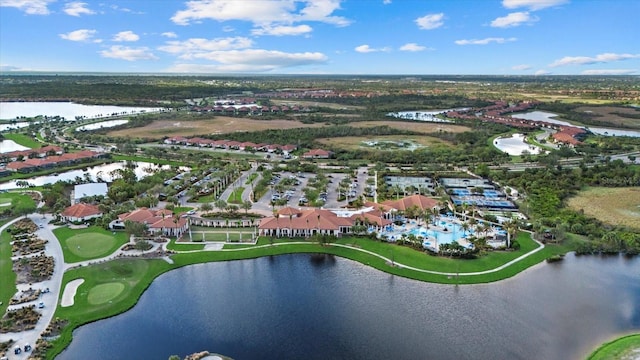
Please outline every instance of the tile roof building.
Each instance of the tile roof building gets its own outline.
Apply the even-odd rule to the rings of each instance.
[[[81,222],[100,217],[103,215],[101,210],[95,205],[83,203],[79,203],[66,208],[61,214],[64,221],[73,222]]]
[[[146,208],[140,208],[131,212],[120,214],[117,220],[112,221],[109,225],[109,229],[124,229],[126,221],[130,221],[147,224],[149,232],[156,235],[173,236],[180,237],[184,232],[188,230],[189,224],[187,219],[183,217],[177,217],[173,215],[173,213],[165,209],[158,210],[154,210]]]

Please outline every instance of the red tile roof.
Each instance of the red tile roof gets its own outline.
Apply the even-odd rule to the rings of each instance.
[[[390,206],[400,211],[405,211],[409,208],[413,206],[417,206],[420,210],[431,209],[438,206],[438,201],[432,198],[427,197],[423,195],[412,195],[398,200],[388,200],[383,202],[382,204]]]
[[[102,211],[96,205],[81,203],[79,203],[66,208],[61,214],[62,216],[69,217],[82,218],[95,215],[101,215]]]

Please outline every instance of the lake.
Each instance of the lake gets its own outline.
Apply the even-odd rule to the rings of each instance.
[[[445,119],[438,118],[436,115],[442,114],[451,111],[460,111],[469,110],[466,108],[461,108],[457,109],[435,110],[404,111],[387,113],[386,116],[395,117],[400,119],[421,121],[430,122],[435,122],[452,123],[453,121]]]
[[[129,122],[129,120],[111,120],[107,121],[104,121],[85,125],[77,127],[74,131],[86,131],[97,130],[99,129],[113,127],[125,124]]]
[[[0,153],[5,153],[22,150],[29,150],[30,148],[21,145],[17,143],[12,140],[4,140],[0,141]]]
[[[95,181],[99,174],[104,181],[110,182],[113,178],[110,174],[113,170],[125,168],[127,161],[117,162],[90,167],[85,170],[81,169],[71,170],[55,174],[34,177],[27,179],[15,180],[0,184],[0,190],[8,190],[18,188],[16,181],[26,181],[30,184],[37,186],[54,183],[58,181],[66,181],[73,180],[78,176],[84,179],[85,173],[89,173],[94,181]],[[134,171],[138,179],[142,178],[148,175],[150,170],[161,168],[166,169],[171,167],[168,165],[162,165],[162,166],[147,162],[132,162],[135,166]]]
[[[494,139],[494,146],[500,150],[509,154],[509,155],[516,156],[522,155],[523,151],[528,151],[529,154],[539,154],[542,150],[540,147],[526,143],[525,141],[525,136],[522,134],[514,134],[510,137],[502,138],[502,137]]]
[[[393,276],[352,261],[331,256],[297,254],[237,261],[192,265],[169,272],[156,279],[131,310],[117,316],[82,326],[74,332],[74,341],[57,359],[166,359],[173,354],[181,355],[206,350],[240,359],[582,359],[602,342],[621,334],[640,330],[640,258],[577,256],[568,254],[564,262],[551,264],[543,263],[512,278],[492,284],[460,286],[424,283]]]
[[[17,122],[13,123],[4,123],[0,124],[0,132],[6,131],[8,130],[17,129],[29,126],[30,123],[28,122]]]
[[[68,121],[74,121],[76,117],[95,118],[109,116],[113,114],[134,114],[144,112],[151,112],[163,110],[161,108],[131,107],[104,105],[85,105],[68,102],[0,102],[0,119],[11,120],[20,117],[25,117],[30,118],[38,116],[46,116],[50,117],[59,116],[64,118]]]
[[[558,114],[541,111],[532,111],[532,112],[513,114],[512,117],[535,121],[543,121],[560,125],[577,126],[566,121],[558,120],[553,118],[559,116]],[[597,127],[585,126],[578,126],[579,127],[587,129],[596,134],[608,136],[621,136],[640,137],[640,131]]]

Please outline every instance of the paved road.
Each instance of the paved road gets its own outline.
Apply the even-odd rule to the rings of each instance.
[[[52,232],[52,227],[47,224],[53,218],[49,215],[44,216],[36,214],[33,214],[28,217],[37,225],[44,226],[35,233],[41,238],[49,241],[45,247],[45,255],[52,256],[55,260],[53,275],[49,280],[33,284],[17,284],[18,292],[25,290],[31,287],[35,289],[39,288],[42,289],[49,288],[50,292],[42,294],[40,298],[31,302],[17,305],[10,306],[9,309],[13,309],[31,305],[35,305],[41,301],[45,303],[45,307],[41,309],[36,309],[42,314],[35,328],[31,330],[18,333],[12,333],[0,334],[0,341],[5,341],[12,339],[16,341],[16,345],[23,346],[27,344],[34,346],[41,333],[45,330],[53,317],[61,289],[62,280],[65,267],[62,249],[59,242]],[[15,356],[12,350],[8,352],[8,359],[27,359],[29,354],[24,352]],[[12,222],[0,228],[1,232],[13,222]]]

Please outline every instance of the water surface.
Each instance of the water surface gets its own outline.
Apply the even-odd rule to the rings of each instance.
[[[620,334],[640,330],[640,259],[581,257],[568,256],[564,263],[542,264],[513,278],[493,284],[462,286],[429,284],[393,276],[345,259],[319,255],[286,255],[250,260],[192,265],[162,275],[152,284],[132,310],[114,317],[86,325],[76,330],[70,346],[58,359],[166,359],[172,354],[184,355],[205,349],[239,359],[569,359],[581,359],[600,343]]]

